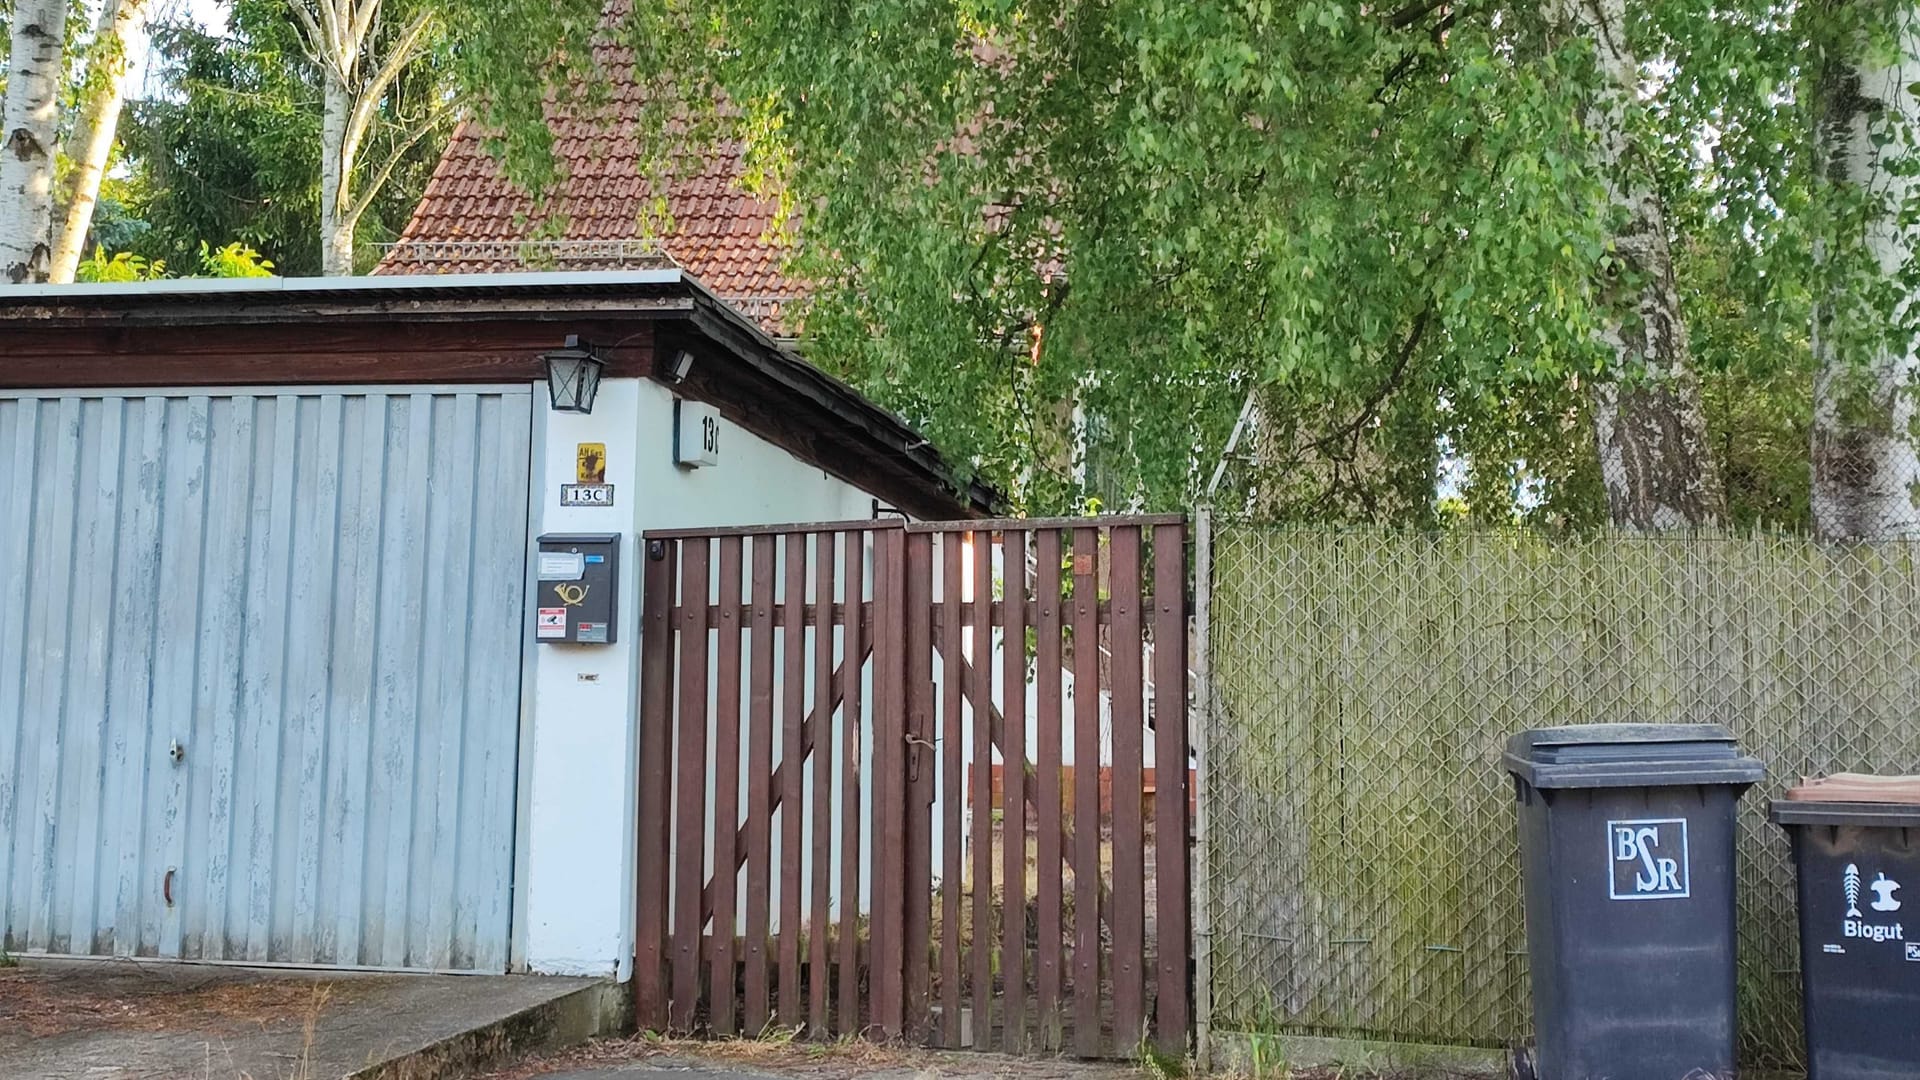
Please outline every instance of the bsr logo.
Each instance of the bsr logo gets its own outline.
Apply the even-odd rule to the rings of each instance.
[[[1618,900],[1657,899],[1682,899],[1690,896],[1689,868],[1686,821],[1682,819],[1615,821],[1608,823],[1612,870],[1609,897]]]

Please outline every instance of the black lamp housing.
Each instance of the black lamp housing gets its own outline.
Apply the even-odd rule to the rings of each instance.
[[[562,348],[544,353],[542,359],[546,365],[552,409],[561,412],[591,413],[605,364],[592,347],[582,341],[578,335],[567,335]]]

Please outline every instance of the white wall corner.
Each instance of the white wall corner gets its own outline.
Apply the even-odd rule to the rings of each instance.
[[[639,454],[658,451],[641,445],[641,379],[611,379],[602,383],[592,414],[547,413],[542,474],[534,476],[535,533],[620,533],[617,643],[609,646],[528,644],[535,651],[531,700],[532,760],[527,782],[526,960],[529,971],[547,974],[628,976],[631,963],[632,821],[638,668],[639,588],[645,554],[637,538]],[[560,486],[576,482],[577,448],[580,443],[605,443],[606,482],[615,488],[612,507],[561,507]]]

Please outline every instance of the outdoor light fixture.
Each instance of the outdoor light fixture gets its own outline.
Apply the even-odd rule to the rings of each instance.
[[[577,335],[567,335],[562,348],[545,353],[542,358],[546,364],[552,410],[564,412],[591,413],[604,367],[604,361]]]
[[[695,359],[692,353],[685,349],[680,349],[671,357],[665,371],[665,380],[670,384],[676,385],[682,383],[687,377],[691,370]]]

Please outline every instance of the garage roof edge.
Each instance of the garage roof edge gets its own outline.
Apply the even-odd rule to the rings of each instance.
[[[478,311],[497,317],[553,319],[570,311],[569,299],[579,299],[581,313],[607,313],[630,301],[629,315],[680,322],[731,355],[768,391],[812,411],[816,421],[843,429],[833,440],[866,455],[891,481],[892,497],[917,516],[987,516],[1004,510],[1003,495],[980,481],[960,482],[955,470],[908,421],[807,361],[685,271],[674,267],[633,270],[320,278],[184,279],[153,282],[0,287],[0,328],[109,327],[297,323],[323,316],[446,320],[473,317],[477,309],[462,301],[490,301]],[[810,458],[819,448],[794,451]]]
[[[704,294],[707,290],[677,267],[618,271],[549,271],[503,274],[452,274],[446,275],[211,279],[193,278],[138,282],[0,287],[0,308],[38,306],[48,300],[75,307],[88,301],[204,297],[218,298],[329,296],[357,293],[388,296],[568,289],[596,290],[689,283]]]

